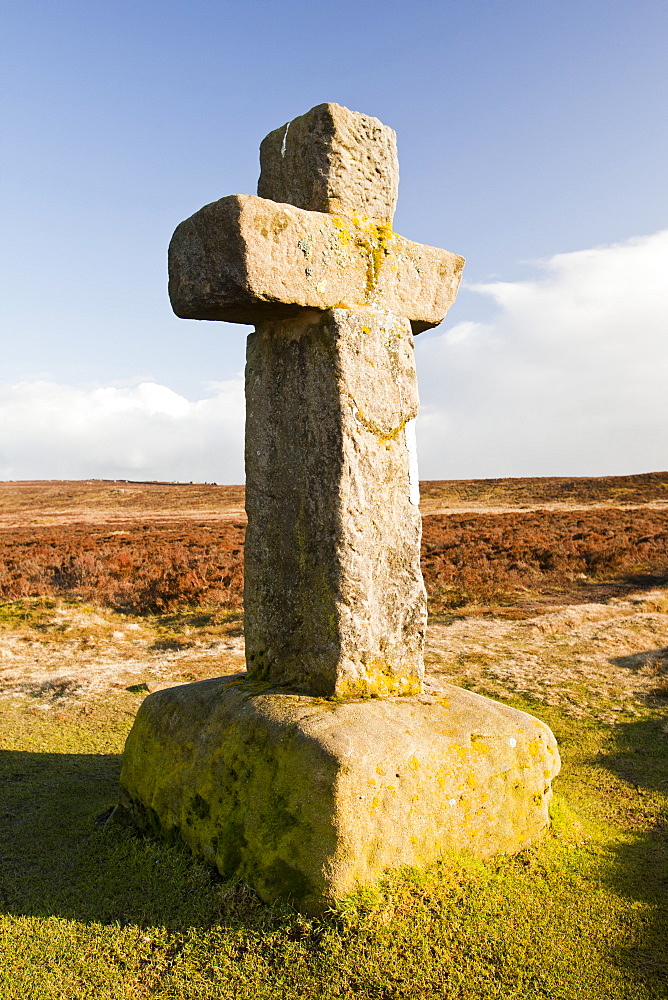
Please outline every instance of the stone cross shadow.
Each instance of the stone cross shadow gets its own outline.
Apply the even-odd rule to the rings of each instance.
[[[155,693],[144,701],[125,748],[120,805],[139,825],[179,835],[226,876],[247,880],[264,899],[289,898],[305,909],[318,910],[400,865],[427,865],[446,851],[465,849],[481,855],[521,849],[546,827],[551,780],[560,764],[551,730],[528,715],[449,685],[428,696],[423,692],[426,595],[420,569],[420,514],[414,426],[419,409],[412,336],[439,324],[456,295],[464,261],[459,255],[409,241],[391,230],[399,180],[395,133],[376,119],[325,103],[268,135],[261,146],[258,196],[232,195],[206,206],[177,228],[169,250],[169,291],[174,311],[182,318],[255,324],[248,340],[246,376],[246,468],[245,629],[248,678],[220,678]]]

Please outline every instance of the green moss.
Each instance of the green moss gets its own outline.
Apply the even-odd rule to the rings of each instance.
[[[217,823],[218,832],[212,837],[211,844],[215,856],[216,866],[223,877],[228,878],[235,878],[242,867],[245,849],[249,846],[244,832],[245,827],[241,819],[230,818],[224,823]]]
[[[56,601],[52,599],[41,598],[33,601],[23,600],[0,604],[0,628],[11,629],[18,627],[34,627],[42,625],[46,622],[50,622],[53,616],[47,613],[56,608]]]
[[[60,598],[35,597],[0,604],[0,629],[9,630],[18,628],[33,629],[42,632],[64,631],[70,623],[60,619],[58,613],[59,609],[75,610],[80,613],[100,615],[100,609],[96,608],[79,600],[68,600]],[[103,614],[110,619],[117,618],[113,614],[105,610]]]
[[[211,699],[220,706],[218,720],[210,727],[217,740],[199,742],[199,713],[182,715],[167,690],[145,701],[126,745],[126,762],[122,774],[123,802],[143,831],[171,833],[177,827],[185,843],[198,855],[214,863],[223,877],[250,880],[266,899],[287,898],[303,899],[304,890],[317,898],[322,891],[322,875],[309,879],[310,858],[334,837],[328,817],[332,809],[322,810],[321,796],[333,786],[333,775],[311,803],[301,790],[305,775],[310,774],[308,748],[295,746],[289,729],[267,725],[262,716],[241,716],[243,703],[257,698],[257,683],[225,686],[233,695],[230,703],[222,701],[220,682],[215,682],[210,694],[203,692],[207,705]],[[160,720],[181,715],[179,738],[174,740],[173,721],[169,723],[171,737],[163,739]],[[207,760],[201,762],[202,747],[207,747]],[[194,727],[191,740],[188,728],[190,718]],[[289,893],[279,888],[289,883]]]
[[[211,810],[209,803],[200,795],[197,793],[190,799],[190,811],[197,819],[202,820],[206,819],[210,816]]]

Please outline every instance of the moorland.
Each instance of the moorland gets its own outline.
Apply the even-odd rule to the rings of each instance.
[[[114,804],[121,748],[143,696],[159,687],[243,669],[243,488],[216,485],[93,481],[0,484],[0,865],[0,997],[71,998],[359,998],[635,1000],[668,996],[668,472],[588,479],[517,479],[422,483],[423,568],[431,605],[426,656],[428,675],[468,687],[537,714],[553,727],[564,763],[555,785],[552,828],[542,842],[512,858],[447,857],[427,872],[402,871],[318,919],[262,904],[246,886],[226,882],[176,844],[165,844],[106,821]]]

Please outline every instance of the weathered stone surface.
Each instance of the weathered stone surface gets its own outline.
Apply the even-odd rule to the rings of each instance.
[[[258,184],[258,196],[278,202],[284,202],[312,211],[348,215],[358,213],[382,222],[392,222],[396,204],[399,174],[395,132],[375,118],[358,113],[334,103],[320,105],[269,134],[263,141],[260,148],[261,173]]]
[[[260,692],[238,675],[185,685],[148,696],[143,703],[127,742],[121,778],[121,801],[141,826],[181,836],[192,850],[217,866],[223,876],[244,879],[267,901],[290,898],[305,910],[319,910],[401,865],[425,866],[447,853],[464,849],[479,857],[518,851],[534,840],[547,827],[551,782],[560,767],[556,744],[549,728],[531,716],[459,688],[445,685],[438,700],[427,696],[340,702],[269,691]]]
[[[247,416],[246,451],[245,635],[247,668],[254,676],[315,694],[345,696],[416,693],[422,689],[426,596],[419,563],[421,526],[416,473],[411,484],[412,424],[419,409],[412,337],[409,322],[390,313],[363,313],[337,308],[326,313],[304,313],[300,319],[262,324],[248,338],[246,381]]]
[[[265,900],[291,898],[305,909],[318,910],[401,865],[425,866],[442,854],[464,848],[480,856],[521,850],[546,827],[551,780],[560,766],[550,729],[530,716],[451,686],[438,698],[422,695],[426,598],[420,570],[420,523],[413,430],[418,404],[411,334],[439,324],[456,294],[464,261],[456,255],[409,242],[390,230],[398,177],[394,133],[379,122],[335,105],[322,105],[264,139],[259,196],[235,195],[207,206],[178,227],[170,248],[170,298],[181,317],[258,324],[248,341],[247,357],[245,623],[248,677],[222,678],[157,692],[145,699],[125,746],[121,801],[141,826],[179,835],[226,876],[247,880]]]
[[[344,308],[358,310],[382,308],[410,320],[415,334],[440,323],[456,296],[465,259],[447,251],[412,242],[392,232],[391,228],[358,216],[347,217],[307,211],[248,195],[232,195],[204,207],[176,229],[169,250],[169,294],[175,313],[181,317],[253,324],[297,315],[303,309]]]

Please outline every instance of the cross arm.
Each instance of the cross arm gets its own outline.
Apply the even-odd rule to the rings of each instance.
[[[360,308],[385,309],[410,320],[415,334],[440,323],[456,295],[465,259],[447,251],[408,241],[385,225],[363,217],[347,217],[306,210],[250,195],[231,195],[204,207],[176,228],[169,250],[169,292],[173,310],[182,318],[218,320],[248,324],[294,316],[303,309]]]

